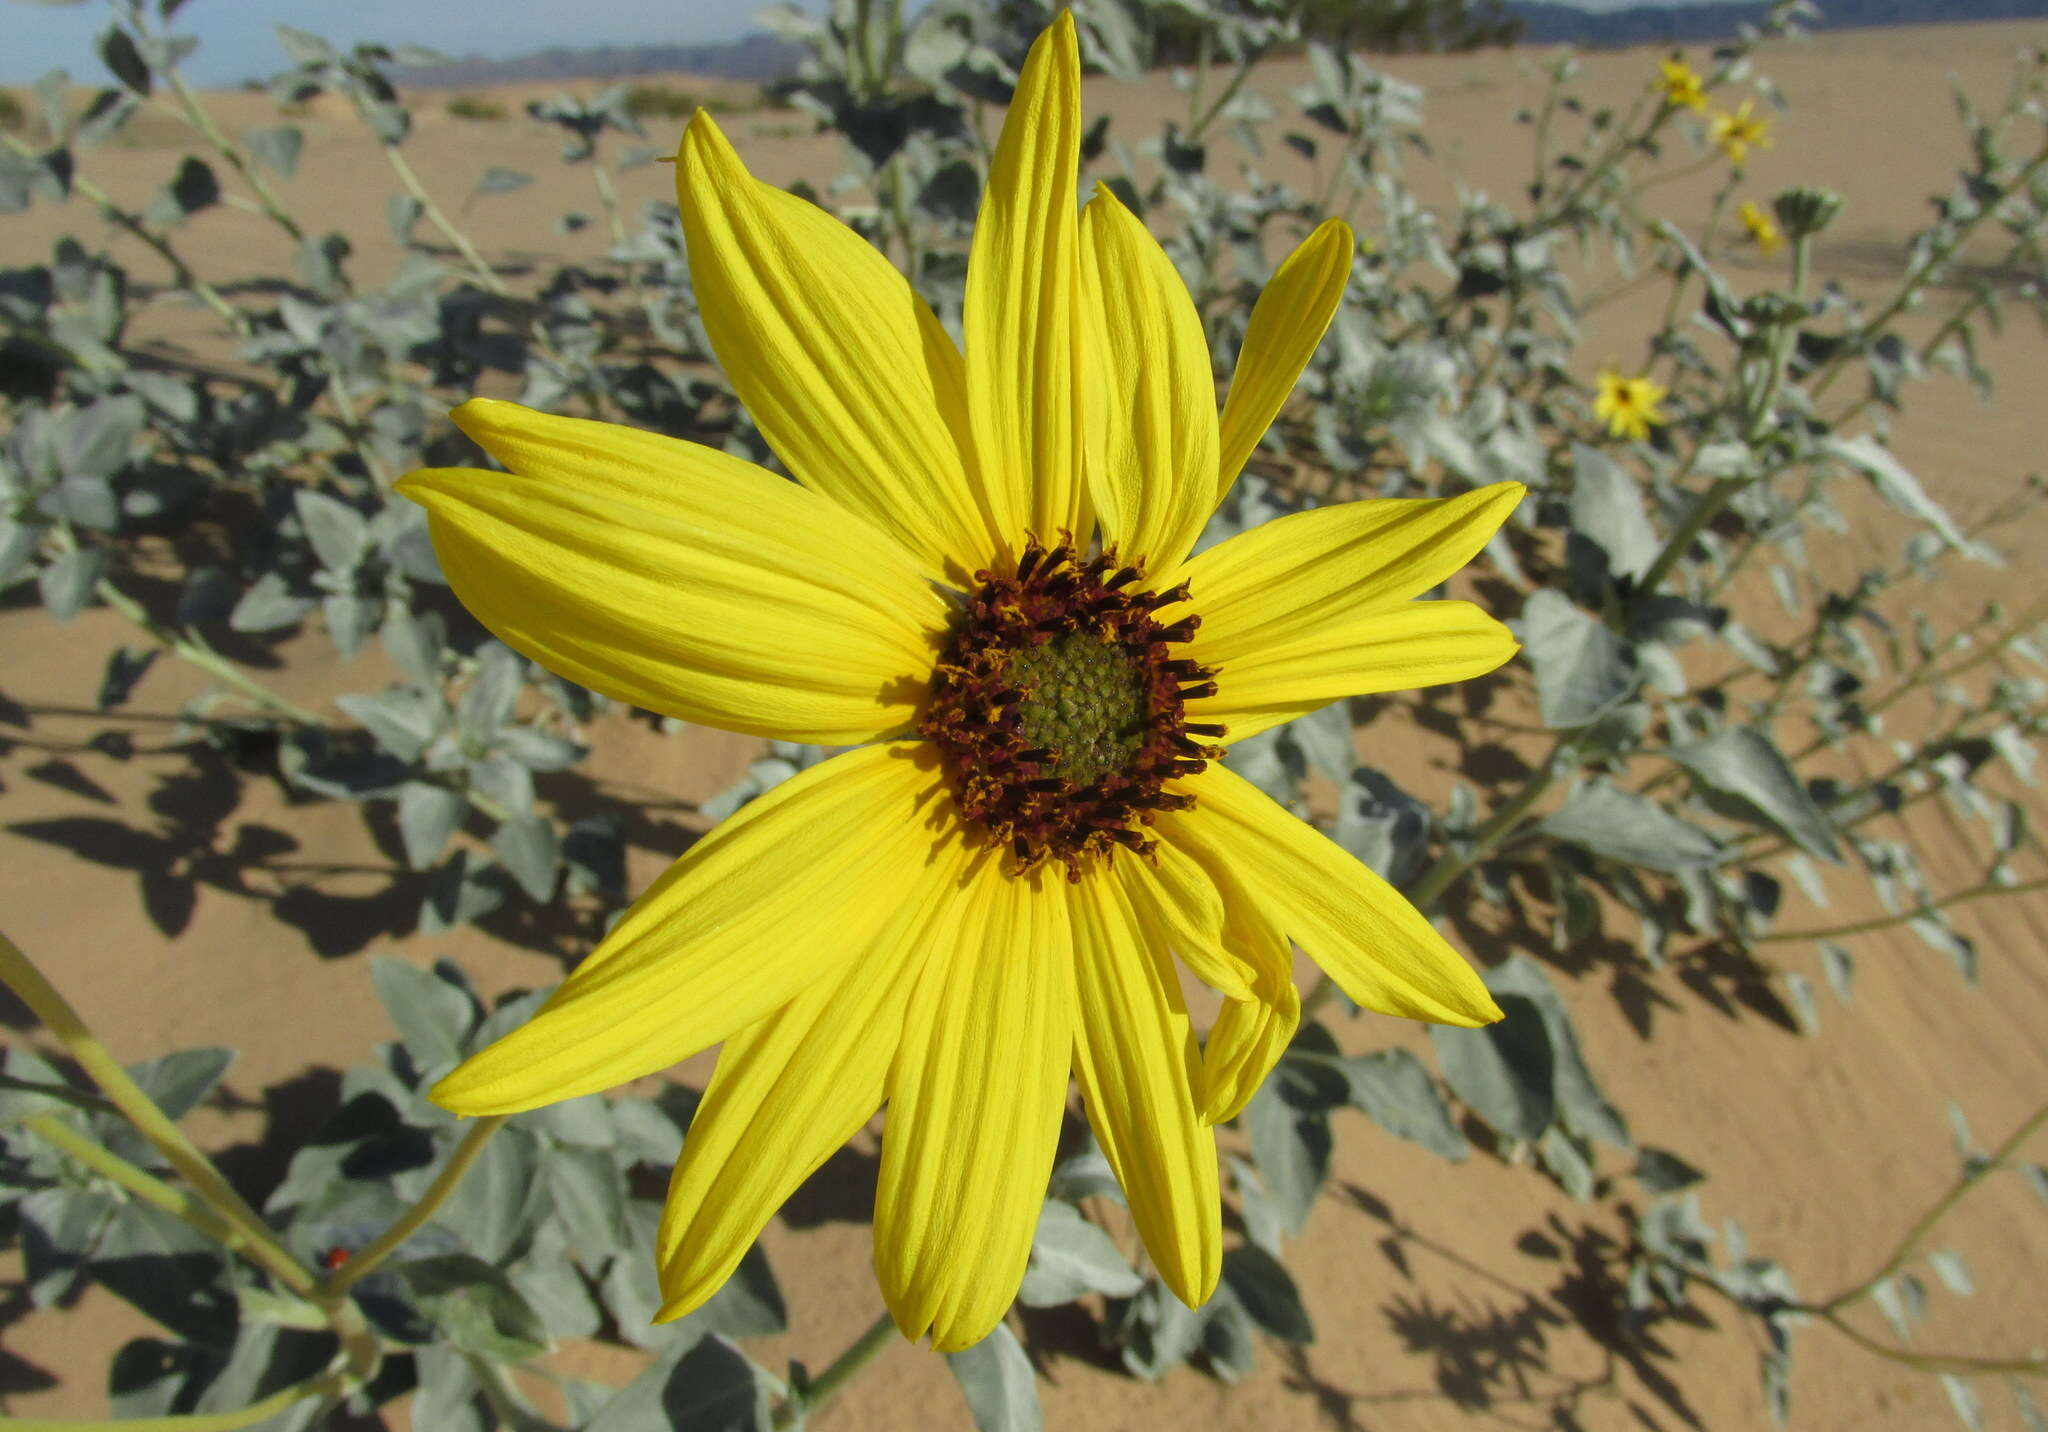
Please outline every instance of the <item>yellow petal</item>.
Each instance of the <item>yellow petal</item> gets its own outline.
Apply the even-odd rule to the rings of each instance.
[[[931,833],[931,808],[942,799],[942,779],[922,742],[852,750],[801,773],[761,796],[702,838],[636,901],[601,944],[525,1024],[468,1059],[430,1091],[435,1102],[461,1115],[512,1113],[607,1088],[667,1067],[751,1025],[871,948],[878,932],[930,878],[925,872],[944,857],[946,836]]]
[[[970,877],[962,897],[968,904],[955,940],[933,948],[913,994],[891,1076],[875,1218],[875,1259],[880,1288],[901,1332],[914,1341],[929,1330],[935,1350],[955,1352],[985,1337],[1009,1307],[1020,1285],[1050,1173],[1064,1108],[1073,1037],[1071,951],[1067,883],[1057,869],[1019,878],[1004,874],[990,858]]]
[[[1293,949],[1260,901],[1228,865],[1216,865],[1205,869],[1224,899],[1227,916],[1223,935],[1225,946],[1254,972],[1252,988],[1244,998],[1227,998],[1209,1032],[1203,1050],[1198,1102],[1204,1123],[1220,1124],[1237,1117],[1290,1044],[1300,1020],[1300,998],[1293,981]]]
[[[1213,880],[1191,857],[1163,842],[1158,844],[1150,859],[1124,858],[1115,863],[1115,873],[1135,907],[1162,932],[1167,945],[1199,980],[1231,998],[1250,999],[1253,968],[1224,947],[1224,903]]]
[[[1404,602],[1440,584],[1469,561],[1493,535],[1526,491],[1521,484],[1507,481],[1446,499],[1374,499],[1317,508],[1271,520],[1202,552],[1161,581],[1166,587],[1185,580],[1192,590],[1191,605],[1168,608],[1167,621],[1190,609],[1201,617],[1189,656],[1219,672],[1219,686],[1228,680],[1231,663],[1271,648],[1289,646],[1313,633],[1337,612],[1352,616]]]
[[[1343,221],[1330,218],[1313,231],[1277,269],[1253,307],[1222,412],[1218,500],[1227,492],[1284,404],[1335,315],[1351,272],[1354,250],[1353,232]]]
[[[1254,900],[1359,1005],[1379,1012],[1438,1023],[1471,1027],[1500,1019],[1500,1012],[1473,969],[1407,900],[1371,870],[1221,764],[1213,763],[1180,786],[1197,797],[1193,811],[1161,813],[1157,823],[1164,838],[1196,855],[1207,869],[1236,869]]]
[[[1073,1065],[1092,1128],[1126,1196],[1145,1247],[1170,1290],[1190,1307],[1199,1306],[1214,1292],[1221,1261],[1220,1199],[1214,1134],[1198,1119],[1192,1091],[1199,1079],[1199,1053],[1164,942],[1166,929],[1132,907],[1117,879],[1086,878],[1072,891],[1076,1023]]]
[[[958,925],[957,885],[974,853],[957,835],[924,873],[923,881],[865,951],[772,1014],[726,1040],[671,1180],[658,1242],[664,1305],[656,1321],[682,1316],[700,1305],[724,1283],[777,1208],[876,1111],[882,1101],[910,993],[926,952]]]
[[[959,352],[918,295],[882,254],[837,220],[800,198],[753,180],[709,114],[699,110],[686,131],[678,154],[677,187],[697,302],[719,363],[768,442],[800,482],[894,535],[938,574],[959,585],[998,551],[943,407],[958,406],[964,386]]]
[[[649,710],[750,733],[840,744],[869,739],[910,722],[946,611],[911,559],[889,537],[812,493],[713,449],[619,426],[545,415],[512,404],[474,400],[455,411],[456,421],[513,472],[435,468],[408,474],[397,489],[428,509],[437,556],[456,595],[501,641],[568,679]]]
[[[1200,317],[1174,264],[1141,222],[1106,188],[1101,188],[1082,213],[1080,228],[1085,326],[1090,339],[1084,370],[1088,383],[1086,410],[1090,487],[1106,543],[1115,543],[1122,559],[1153,571],[1169,570],[1183,559],[1214,507],[1217,433],[1213,371]]]
[[[1064,529],[1080,536],[1083,507],[1082,436],[1077,397],[1082,347],[1077,229],[1077,179],[1080,130],[1080,64],[1073,20],[1064,10],[1031,47],[1002,129],[973,236],[964,301],[968,401],[981,471],[997,511],[1021,517],[1038,536],[1050,542]],[[1003,529],[1014,540],[1018,525]]]
[[[1282,645],[1248,651],[1232,660],[1215,696],[1189,702],[1190,719],[1227,725],[1226,741],[1232,743],[1344,697],[1425,687],[1479,676],[1500,666],[1520,648],[1506,627],[1469,602],[1421,601],[1359,613],[1328,609],[1308,615],[1300,635]]]

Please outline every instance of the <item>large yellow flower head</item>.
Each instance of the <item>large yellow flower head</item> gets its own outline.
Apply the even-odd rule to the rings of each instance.
[[[1769,117],[1752,114],[1754,101],[1745,99],[1734,112],[1715,112],[1709,122],[1709,139],[1733,165],[1740,165],[1745,162],[1752,148],[1760,149],[1772,147]]]
[[[1332,505],[1281,519],[1189,557],[1194,539],[1286,398],[1336,309],[1351,267],[1351,232],[1326,222],[1282,265],[1256,306],[1220,416],[1201,322],[1166,253],[1106,190],[1077,212],[1080,72],[1074,26],[1064,15],[1033,46],[995,153],[970,255],[962,350],[880,253],[814,206],[753,179],[708,114],[694,117],[678,152],[678,192],[695,289],[718,360],[794,482],[702,445],[477,399],[455,421],[509,471],[427,470],[408,475],[453,590],[499,639],[563,676],[636,706],[736,731],[854,747],[781,784],[714,829],[647,890],[534,1017],[441,1080],[432,1097],[459,1114],[505,1114],[608,1088],[724,1043],[673,1179],[657,1246],[667,1319],[689,1312],[718,1289],[782,1201],[887,1102],[875,1221],[876,1274],[903,1334],[957,1350],[990,1331],[1020,1286],[1072,1079],[1160,1276],[1190,1305],[1214,1291],[1222,1252],[1215,1124],[1239,1111],[1286,1045],[1299,1019],[1290,940],[1368,1009],[1469,1027],[1499,1017],[1481,981],[1420,914],[1370,871],[1217,761],[1230,743],[1338,699],[1479,676],[1517,649],[1503,626],[1467,602],[1418,600],[1480,551],[1523,493],[1509,482],[1451,498]],[[1174,959],[1226,997],[1205,1045],[1191,1028]]]
[[[1606,424],[1611,436],[1639,441],[1646,439],[1653,424],[1661,425],[1668,421],[1660,406],[1669,390],[1645,375],[1627,376],[1611,366],[1599,370],[1593,408],[1595,417]]]
[[[1672,108],[1687,108],[1703,113],[1707,106],[1703,78],[1679,58],[1674,56],[1660,62],[1658,78],[1652,82],[1652,89],[1661,93],[1665,104]]]

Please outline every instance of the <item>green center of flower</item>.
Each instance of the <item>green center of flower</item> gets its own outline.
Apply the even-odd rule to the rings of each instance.
[[[1082,562],[1069,541],[1050,549],[1029,542],[1013,573],[979,572],[935,669],[930,700],[917,729],[939,747],[951,774],[955,798],[963,819],[1009,850],[1019,872],[1056,858],[1076,881],[1091,858],[1109,856],[1118,847],[1148,855],[1155,842],[1142,831],[1160,810],[1187,809],[1194,798],[1166,785],[1202,770],[1221,750],[1196,738],[1222,736],[1224,727],[1186,720],[1185,702],[1216,693],[1211,672],[1173,650],[1190,639],[1200,620],[1191,614],[1163,624],[1157,613],[1188,602],[1186,586],[1160,592],[1145,590],[1139,568],[1119,565],[1112,550]]]
[[[1127,767],[1137,754],[1148,729],[1144,663],[1125,646],[1088,631],[1070,631],[1039,645],[1017,648],[1010,655],[1006,674],[1023,695],[1017,706],[1019,729],[1030,745],[1058,751],[1057,770],[1063,776],[1085,786]]]

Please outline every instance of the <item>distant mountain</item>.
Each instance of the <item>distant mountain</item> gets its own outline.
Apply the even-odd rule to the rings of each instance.
[[[754,33],[721,44],[620,46],[580,48],[557,47],[502,59],[472,56],[430,66],[409,67],[400,72],[404,82],[412,86],[430,88],[479,87],[502,83],[608,78],[652,74],[688,74],[751,81],[767,81],[793,73],[805,52],[803,48],[764,33]]]
[[[1533,0],[1512,0],[1507,7],[1522,22],[1524,43],[1565,43],[1601,47],[1716,41],[1734,37],[1738,24],[1758,22],[1769,10],[1763,3],[1640,4],[1596,13],[1571,5]],[[1824,15],[1814,29],[1840,29],[1876,26],[2042,18],[2048,16],[2048,0],[1815,0]]]
[[[804,48],[764,33],[753,33],[723,44],[554,48],[499,60],[475,56],[402,71],[406,83],[427,88],[478,87],[508,82],[598,79],[650,74],[679,73],[761,82],[792,75],[804,54]],[[1760,20],[1769,7],[1762,3],[1661,3],[1595,10],[1543,0],[1511,0],[1506,8],[1522,22],[1524,43],[1569,43],[1594,47],[1713,42],[1734,36],[1738,24]],[[1818,0],[1824,17],[1814,28],[1825,29],[2048,17],[2048,0]]]

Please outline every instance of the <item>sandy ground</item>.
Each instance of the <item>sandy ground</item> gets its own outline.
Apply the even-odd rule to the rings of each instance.
[[[173,712],[202,682],[165,664],[120,714],[94,711],[100,654],[127,635],[118,617],[94,610],[61,629],[17,602],[0,613],[0,915],[122,1057],[219,1042],[242,1050],[222,1100],[192,1118],[193,1132],[258,1199],[278,1178],[290,1147],[332,1106],[339,1073],[389,1035],[366,974],[369,954],[456,959],[489,991],[551,982],[578,948],[574,929],[509,920],[431,940],[406,936],[419,895],[388,829],[339,804],[304,803],[163,748]],[[1333,1187],[1288,1255],[1319,1332],[1298,1354],[1271,1345],[1237,1389],[1184,1369],[1156,1388],[1123,1377],[1079,1317],[1026,1314],[1048,1427],[1096,1432],[1154,1427],[1682,1429],[1766,1426],[1750,1330],[1724,1305],[1624,1341],[1602,1256],[1622,1229],[1613,1200],[1575,1205],[1538,1174],[1477,1156],[1456,1169],[1349,1116],[1341,1120]],[[1754,1250],[1783,1259],[1808,1297],[1860,1281],[1956,1172],[1944,1111],[1954,1099],[1988,1145],[2027,1114],[2048,1086],[2048,969],[2040,956],[2048,906],[2037,898],[1975,904],[1957,916],[1983,952],[1982,987],[1967,988],[1943,957],[1899,930],[1856,939],[1856,997],[1810,1038],[1735,964],[1707,956],[1649,972],[1623,924],[1558,958],[1546,938],[1479,908],[1452,909],[1457,937],[1484,963],[1525,948],[1544,960],[1572,1004],[1588,1060],[1643,1140],[1709,1169],[1705,1211],[1740,1221]],[[1752,170],[1758,199],[1794,182],[1827,182],[1850,200],[1819,254],[1820,275],[1868,292],[1900,271],[1902,241],[1960,165],[1949,77],[1992,106],[2017,49],[2048,39],[2044,26],[2011,24],[1846,33],[1768,59],[1794,108]],[[876,1167],[871,1134],[830,1162],[765,1237],[794,1314],[791,1332],[750,1350],[822,1367],[876,1310],[864,1217]],[[1986,350],[2005,387],[1992,407],[1949,381],[1915,390],[1899,453],[1962,518],[1985,510],[2039,462],[2048,428],[2034,399],[2048,344],[2022,319]],[[596,208],[588,174],[555,163],[555,138],[521,119],[472,124],[426,114],[407,154],[451,208],[494,163],[539,176],[526,191],[474,201],[470,215],[493,260],[599,255],[597,228],[560,238],[557,215]],[[2026,1352],[2048,1324],[2048,1214],[2015,1176],[1982,1188],[1933,1241],[1969,1260],[1975,1296],[1935,1292],[1919,1346],[1984,1354]],[[704,730],[666,739],[620,720],[596,729],[594,760],[548,795],[573,804],[596,792],[646,806],[632,837],[631,883],[643,886],[700,823],[690,808],[743,770],[754,743]],[[0,1283],[0,1394],[14,1416],[104,1416],[103,1368],[116,1346],[151,1329],[125,1305],[95,1290],[62,1316],[32,1313],[14,1285]],[[1509,118],[1537,95],[1533,53],[1400,60],[1389,68],[1428,87],[1429,133],[1444,171],[1506,195],[1527,173],[1527,137]],[[1950,1424],[1942,1388],[1812,1328],[1798,1334],[1793,1394],[1798,1427],[1908,1430]],[[301,179],[279,186],[312,227],[347,233],[370,282],[395,263],[381,197],[395,186],[372,144],[340,116],[313,114]],[[1481,722],[1452,745],[1441,718],[1467,709],[1458,696],[1386,703],[1361,738],[1368,755],[1438,803],[1462,769],[1524,749]],[[939,1358],[895,1346],[820,1421],[831,1428],[965,1426],[965,1411]],[[258,219],[226,208],[199,217],[188,245],[222,284],[278,272],[287,258]],[[759,172],[778,182],[833,173],[837,159],[792,116],[764,110],[727,126]],[[1990,595],[2029,600],[2039,521],[1999,538],[2016,560],[2003,571],[1959,570],[1933,599],[1941,619],[1966,622]],[[289,644],[270,680],[305,703],[381,681],[374,649],[344,671],[317,637]],[[1933,812],[1914,826],[1938,891],[1976,883],[1984,837]],[[141,201],[165,171],[161,131],[92,157],[90,171],[119,198]],[[69,227],[105,239],[78,205],[11,218],[0,234],[0,262],[33,262]],[[1130,141],[1184,101],[1163,81],[1090,84]],[[1581,351],[1586,365],[1635,359],[1654,315],[1607,308]],[[1900,530],[1880,518],[1816,554],[1832,576],[1889,556]],[[1639,50],[1589,59],[1588,90],[1625,103],[1655,58]],[[1838,874],[1826,913],[1793,908],[1788,923],[1849,921],[1875,909],[1857,877]],[[1420,1029],[1368,1017],[1340,1030],[1351,1049],[1425,1045]],[[564,1349],[560,1365],[622,1381],[638,1355],[597,1346]],[[257,97],[217,96],[229,129],[276,122]],[[206,331],[200,319],[166,308],[146,321],[171,346]],[[662,195],[666,171],[650,165],[619,177],[627,205]],[[1708,179],[1662,189],[1665,213],[1700,214]],[[1316,177],[1277,147],[1259,167],[1306,186]],[[1260,84],[1282,106],[1303,70],[1275,64]],[[2001,1390],[1986,1384],[1987,1427],[2020,1426]],[[1818,977],[1813,950],[1783,945],[1786,966]],[[0,1005],[10,1039],[32,1038],[25,1011]],[[148,280],[153,261],[116,240],[121,259]],[[1767,260],[1735,269],[1762,286]]]

